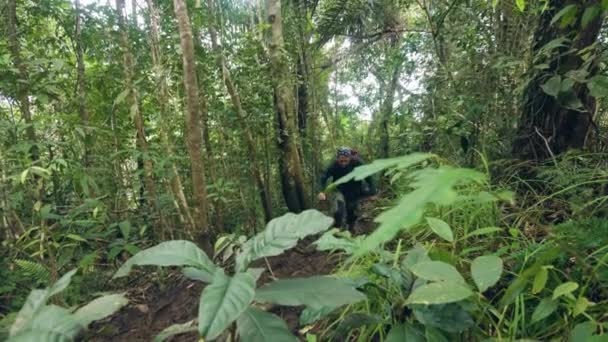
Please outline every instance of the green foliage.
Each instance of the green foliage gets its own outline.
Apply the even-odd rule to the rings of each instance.
[[[68,287],[72,277],[78,270],[74,270],[67,273],[50,287],[43,290],[33,290],[28,297],[24,305],[17,315],[11,327],[9,341],[72,341],[81,329],[85,328],[92,322],[103,318],[112,314],[128,303],[123,294],[108,295],[100,297],[74,311],[51,304],[47,304],[48,299],[63,291]]]
[[[315,210],[308,210],[298,214],[288,213],[269,222],[265,230],[245,242],[236,258],[237,273],[228,276],[222,268],[215,265],[202,250],[189,241],[168,241],[139,252],[121,266],[114,278],[126,276],[134,265],[182,266],[185,274],[192,279],[209,282],[200,297],[199,312],[197,321],[199,334],[206,339],[212,340],[218,337],[232,324],[236,322],[241,339],[249,341],[295,339],[276,316],[260,311],[252,306],[252,301],[277,303],[283,305],[307,305],[313,308],[317,308],[328,305],[334,308],[347,304],[355,303],[365,299],[365,295],[355,290],[351,283],[343,279],[324,277],[315,277],[300,279],[277,280],[258,289],[255,288],[257,279],[264,270],[247,267],[250,261],[266,256],[277,255],[296,245],[299,239],[328,230],[332,222],[330,218]],[[173,326],[164,330],[155,340],[161,341],[170,336],[194,329],[194,323]]]

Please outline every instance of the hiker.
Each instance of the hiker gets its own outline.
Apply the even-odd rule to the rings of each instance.
[[[352,180],[337,186],[337,191],[334,205],[332,207],[336,227],[342,227],[344,214],[346,213],[346,222],[349,230],[352,230],[357,217],[358,202],[363,197],[375,195],[376,191],[372,176],[368,176],[364,181],[358,181]],[[354,157],[351,149],[347,147],[340,147],[336,153],[336,158],[328,168],[324,172],[321,177],[321,188],[324,189],[329,178],[334,182],[353,171],[354,168],[363,164],[357,153]],[[321,201],[327,200],[325,192],[320,192],[317,197]]]

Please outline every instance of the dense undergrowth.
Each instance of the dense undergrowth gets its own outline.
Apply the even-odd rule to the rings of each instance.
[[[80,272],[70,290],[59,301],[73,305],[92,296],[83,292],[94,279],[108,278],[114,267],[86,261],[91,253],[104,253],[108,261],[131,253],[136,254],[116,274],[123,276],[131,265],[146,264],[189,266],[183,270],[187,276],[210,284],[203,293],[198,323],[200,335],[210,338],[238,334],[243,341],[259,341],[264,335],[294,339],[277,317],[266,313],[254,303],[270,302],[281,305],[306,305],[300,319],[300,325],[311,327],[306,338],[319,340],[398,341],[441,341],[526,340],[587,341],[604,340],[608,307],[608,222],[604,217],[606,175],[603,155],[568,154],[546,166],[489,164],[481,171],[459,168],[431,154],[415,154],[377,161],[357,169],[336,183],[379,173],[389,192],[376,207],[378,228],[368,235],[355,236],[333,229],[326,232],[314,244],[318,250],[337,252],[343,257],[334,278],[318,277],[293,283],[279,281],[256,290],[253,284],[262,270],[246,269],[251,260],[281,253],[307,234],[319,233],[329,228],[322,217],[288,216],[277,219],[250,241],[231,235],[218,241],[216,251],[223,267],[216,266],[199,250],[171,247],[158,254],[162,244],[137,254],[142,244],[131,237],[132,229],[126,222],[119,223],[111,246],[90,253],[88,243],[77,239],[59,239],[57,249],[66,248],[62,244],[82,245]],[[31,285],[50,285],[51,272],[63,273],[69,261],[52,270],[26,257],[29,245],[18,253],[23,258],[6,264],[2,296],[6,312],[15,310]],[[7,314],[1,326],[7,333],[15,314]],[[198,258],[174,259],[176,253],[190,253]],[[197,330],[197,321],[181,327],[184,331]],[[209,304],[215,312],[214,320],[208,319]],[[517,175],[523,173],[532,181],[523,182]],[[106,274],[90,275],[92,270],[105,270]],[[342,288],[342,297],[336,295],[335,288]],[[230,328],[232,321],[238,322],[237,329]],[[220,303],[232,303],[227,310]]]

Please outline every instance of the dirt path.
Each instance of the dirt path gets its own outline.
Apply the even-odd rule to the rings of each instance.
[[[188,279],[175,272],[164,283],[170,283],[169,287],[162,289],[155,282],[143,280],[139,281],[138,287],[132,289],[127,293],[130,301],[128,306],[106,320],[96,323],[81,340],[85,341],[115,341],[119,342],[152,341],[155,336],[165,328],[177,323],[184,323],[197,317],[200,294],[205,284]],[[268,264],[273,272],[265,271],[258,281],[258,286],[272,281],[272,275],[280,279],[330,274],[338,264],[340,258],[340,254],[331,254],[317,251],[310,245],[318,237],[313,237],[300,241],[298,246],[281,255],[268,258]],[[270,310],[284,319],[293,333],[297,336],[298,324],[298,318],[302,308],[286,307],[278,307]],[[368,232],[374,228],[370,218],[363,215],[356,228],[357,232]],[[197,333],[178,335],[169,341],[198,341]],[[255,263],[254,266],[267,268],[266,263],[262,260]]]

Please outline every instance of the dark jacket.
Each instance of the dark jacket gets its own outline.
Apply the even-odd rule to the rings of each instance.
[[[321,176],[320,183],[322,189],[325,188],[327,182],[331,177],[334,182],[353,171],[354,168],[363,164],[360,158],[353,158],[347,166],[342,167],[335,161],[325,170]],[[364,179],[368,186],[368,191],[363,191],[363,181],[356,181],[352,180],[348,182],[338,185],[337,188],[345,197],[354,198],[364,195],[370,195],[376,192],[372,176],[370,176]]]

